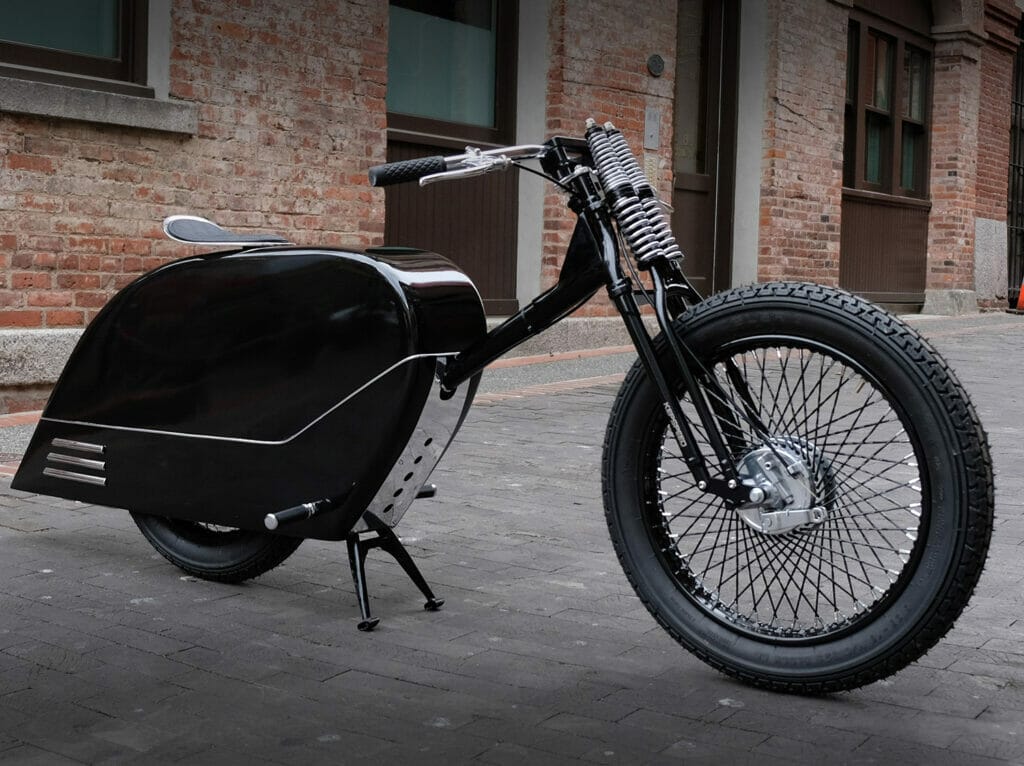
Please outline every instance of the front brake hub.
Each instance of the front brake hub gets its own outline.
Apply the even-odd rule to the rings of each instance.
[[[828,515],[828,507],[834,501],[835,491],[834,476],[829,463],[813,445],[800,437],[772,437],[762,446],[747,453],[738,462],[737,471],[743,485],[749,488],[749,502],[739,506],[737,510],[743,522],[756,531],[768,535],[782,535],[821,524]]]

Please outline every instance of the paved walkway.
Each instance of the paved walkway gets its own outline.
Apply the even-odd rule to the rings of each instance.
[[[774,695],[737,684],[692,659],[657,627],[633,594],[616,563],[602,519],[598,466],[604,426],[624,360],[621,354],[579,376],[567,362],[546,380],[507,378],[514,391],[488,389],[435,478],[440,495],[415,503],[399,530],[446,605],[438,614],[422,611],[421,599],[390,559],[372,552],[368,565],[375,611],[384,621],[373,635],[355,631],[357,609],[342,545],[307,541],[284,565],[249,585],[226,587],[185,577],[151,550],[124,512],[16,493],[0,481],[0,763],[222,764],[407,763],[557,764],[570,763],[791,763],[1024,764],[1024,317],[988,315],[964,319],[917,319],[916,324],[945,353],[974,397],[991,438],[997,466],[998,520],[989,564],[975,598],[955,629],[920,662],[890,679],[857,691],[818,698]]]

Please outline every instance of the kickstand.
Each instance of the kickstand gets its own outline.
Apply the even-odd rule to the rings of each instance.
[[[380,618],[372,617],[370,613],[369,599],[365,571],[365,562],[368,551],[374,548],[380,548],[395,558],[402,568],[427,599],[423,609],[435,612],[444,604],[444,600],[436,598],[409,553],[390,527],[368,510],[362,518],[375,536],[365,539],[361,538],[359,532],[350,532],[346,538],[350,565],[354,581],[362,619],[357,626],[360,631],[371,631],[380,623]]]

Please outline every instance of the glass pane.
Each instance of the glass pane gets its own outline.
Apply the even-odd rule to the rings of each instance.
[[[907,45],[905,50],[904,67],[904,76],[903,115],[911,119],[922,122],[925,120],[924,111],[926,86],[927,82],[927,54],[920,50]]]
[[[920,191],[918,180],[920,176],[921,153],[919,149],[922,143],[923,131],[917,126],[904,124],[902,135],[901,170],[901,186],[908,191]]]
[[[496,0],[449,0],[445,2],[428,2],[413,0],[403,0],[390,4],[387,109],[393,112],[486,127],[495,127],[496,37],[495,32]]]
[[[118,59],[120,54],[119,35],[119,0],[4,0],[0,28],[0,38],[6,41],[110,59]]]
[[[890,99],[892,83],[892,69],[893,47],[889,39],[872,32],[869,37],[874,42],[873,91],[872,105],[880,109],[888,111],[890,107]]]
[[[844,115],[843,173],[843,185],[847,187],[854,187],[856,182],[855,176],[856,138],[856,113],[853,105],[846,105]]]
[[[872,184],[882,184],[884,178],[886,147],[888,131],[887,119],[880,115],[868,113],[866,121],[865,166],[865,182]]]
[[[857,62],[859,44],[860,28],[856,22],[850,21],[848,28],[847,53],[846,86],[846,98],[848,103],[855,103],[857,96]]]
[[[674,147],[673,154],[676,172],[689,173],[705,173],[705,146],[707,115],[706,97],[707,59],[707,17],[705,0],[680,0],[678,7],[678,18],[676,60],[676,95],[674,105]]]

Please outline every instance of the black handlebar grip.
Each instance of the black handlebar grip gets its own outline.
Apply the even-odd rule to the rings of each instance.
[[[370,168],[368,174],[371,186],[380,187],[413,181],[430,174],[446,171],[447,167],[444,156],[432,156],[378,165]]]

